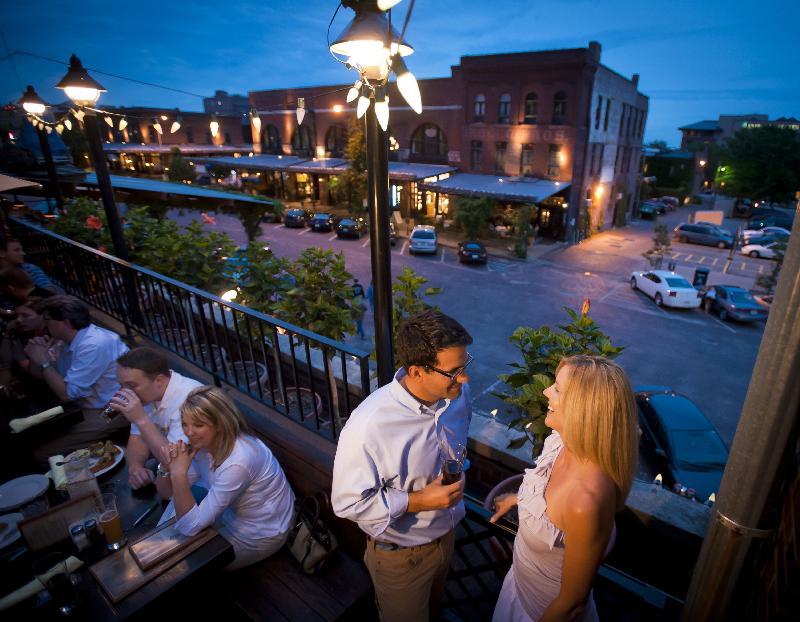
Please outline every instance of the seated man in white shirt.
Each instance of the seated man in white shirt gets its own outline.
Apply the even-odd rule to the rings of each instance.
[[[454,548],[454,529],[466,513],[462,498],[464,478],[446,486],[442,477],[443,448],[449,452],[466,446],[471,407],[466,368],[472,360],[466,349],[473,339],[457,321],[434,309],[403,320],[398,329],[396,339],[397,357],[402,366],[391,383],[370,394],[354,411],[342,431],[335,456],[332,492],[332,507],[338,516],[352,520],[368,535],[364,560],[373,582],[382,622],[428,620],[443,594],[445,579]]]
[[[128,423],[124,418],[108,423],[101,415],[101,411],[120,387],[116,377],[116,360],[129,349],[116,333],[92,324],[88,306],[73,296],[62,295],[49,298],[38,303],[36,308],[41,312],[47,336],[33,337],[23,349],[30,362],[28,370],[32,375],[43,380],[62,402],[74,401],[83,409],[84,421],[73,426],[61,437],[41,445],[33,451],[37,460],[44,461],[51,455],[62,454],[87,446],[91,442],[107,438],[111,434],[126,427]]]
[[[169,444],[187,440],[182,427],[180,409],[189,393],[202,384],[193,379],[183,376],[170,369],[167,358],[159,351],[148,347],[136,347],[117,359],[117,377],[122,387],[110,401],[110,405],[132,424],[126,450],[129,473],[129,484],[134,490],[152,483],[155,478],[155,473],[144,465],[151,456],[161,462],[168,462],[167,448]]]

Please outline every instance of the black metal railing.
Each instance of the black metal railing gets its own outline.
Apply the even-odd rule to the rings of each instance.
[[[123,324],[129,335],[143,335],[211,374],[216,385],[227,384],[328,438],[335,441],[344,422],[355,407],[370,391],[369,353],[319,335],[245,307],[58,235],[31,222],[11,218],[14,235],[23,242],[29,260],[43,268],[68,293],[80,298]]]

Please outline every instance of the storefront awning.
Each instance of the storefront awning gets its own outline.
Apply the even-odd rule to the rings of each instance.
[[[132,143],[107,143],[103,145],[103,150],[108,153],[149,154],[169,154],[174,148],[178,148],[182,155],[189,155],[202,154],[206,155],[223,154],[244,153],[245,155],[253,151],[253,145],[210,145],[188,144],[148,144],[144,145]]]
[[[152,179],[111,175],[111,184],[116,189],[186,196],[201,198],[238,201],[243,202],[271,205],[270,201],[261,200],[248,195],[214,190],[199,187],[188,184],[161,181]],[[97,178],[95,173],[89,173],[83,183],[97,186]]]
[[[348,161],[340,158],[317,158],[319,159],[307,160],[287,167],[289,172],[319,174],[330,175],[340,174],[348,168]]]
[[[6,175],[0,174],[0,192],[9,192],[28,187],[38,187],[42,184],[35,182]]]
[[[442,165],[423,164],[404,162],[389,162],[389,173],[390,179],[400,181],[417,181],[456,171],[457,167]]]
[[[419,184],[420,189],[451,195],[480,197],[484,197],[511,202],[534,203],[539,202],[569,187],[571,183],[528,177],[502,177],[487,175],[460,173],[440,181]]]
[[[237,169],[261,171],[266,171],[285,170],[294,165],[301,163],[305,163],[308,159],[285,155],[257,155],[250,157],[239,157],[241,158],[229,157],[195,158],[195,161],[207,164],[230,167],[232,169]]]

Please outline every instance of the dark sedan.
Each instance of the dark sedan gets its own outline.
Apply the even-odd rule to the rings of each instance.
[[[723,321],[730,319],[747,322],[752,321],[767,320],[768,312],[753,296],[748,290],[737,286],[727,285],[716,285],[707,290],[703,299],[703,306],[706,312],[716,312]]]
[[[485,247],[481,242],[471,240],[467,241],[459,242],[458,249],[458,254],[459,262],[464,263],[486,264],[487,260],[487,252]]]
[[[349,237],[358,239],[367,230],[363,221],[350,218],[342,218],[336,226],[336,233],[339,238]]]
[[[686,397],[675,393],[668,387],[643,387],[644,390],[637,390],[636,395],[639,417],[645,443],[653,452],[666,486],[671,487],[676,483],[695,489],[697,499],[703,501],[718,490],[728,457],[728,451],[718,434],[706,417],[693,402]]]
[[[309,226],[313,231],[320,232],[330,232],[334,230],[335,224],[335,219],[333,215],[325,213],[317,213],[309,220]]]
[[[284,212],[284,226],[291,228],[304,228],[311,217],[311,215],[307,210],[299,209],[291,209]]]

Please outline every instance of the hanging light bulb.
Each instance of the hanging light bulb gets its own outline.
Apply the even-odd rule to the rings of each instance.
[[[163,130],[157,118],[153,118],[152,121],[152,125],[153,127],[159,135],[163,135]]]
[[[180,128],[182,124],[182,117],[178,115],[171,125],[170,130],[170,134],[175,134]]]
[[[261,132],[261,120],[258,114],[258,112],[255,108],[251,108],[250,113],[251,121],[255,130],[259,136]]]
[[[113,128],[114,126],[113,120],[110,116],[106,116],[105,115],[104,120],[109,127]]]
[[[211,130],[212,137],[216,138],[219,130],[219,123],[216,114],[212,112],[211,120],[209,124],[210,132]]]
[[[395,54],[392,58],[392,67],[397,77],[397,87],[403,97],[409,105],[417,114],[421,114],[422,110],[422,105],[419,87],[416,79],[408,69],[400,54]]]
[[[45,102],[41,99],[35,91],[32,86],[28,85],[26,90],[23,94],[19,101],[25,111],[31,114],[42,114],[45,112],[46,106]]]
[[[378,87],[375,92],[375,113],[378,121],[383,131],[387,131],[389,119],[389,99],[386,93],[385,87]]]
[[[66,118],[65,118],[63,122],[66,129],[71,131],[72,129],[72,123],[70,119]]]
[[[52,133],[53,129],[51,126],[47,125],[46,127],[45,125],[45,129],[48,134]]]
[[[354,84],[349,90],[346,97],[346,102],[349,103],[355,100],[359,96],[362,83],[359,79]]]
[[[398,4],[402,0],[378,0],[377,4],[379,9],[382,11],[386,11]]]
[[[119,124],[119,131],[123,131],[127,126],[128,124],[127,119],[123,117],[120,121]]]
[[[83,119],[85,116],[85,112],[82,110],[73,110],[73,113],[77,120],[82,123]]]
[[[361,95],[358,100],[357,105],[357,118],[361,118],[365,114],[368,109],[370,104],[369,93],[369,89],[366,85],[362,87]]]
[[[305,103],[304,98],[297,98],[297,104],[296,115],[297,117],[298,125],[301,125],[306,114]]]
[[[61,135],[64,129],[64,127],[62,124],[58,124],[55,129],[58,134]]]

